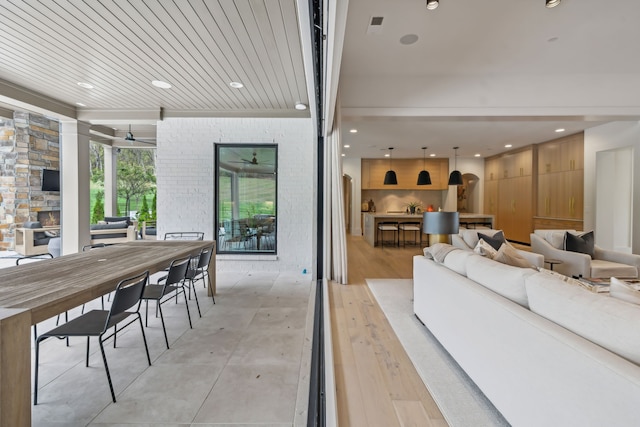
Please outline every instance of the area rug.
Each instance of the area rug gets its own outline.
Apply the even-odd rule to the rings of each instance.
[[[449,425],[453,427],[509,426],[509,424],[428,330],[413,314],[413,285],[411,279],[365,279],[368,285],[423,381],[439,407]]]

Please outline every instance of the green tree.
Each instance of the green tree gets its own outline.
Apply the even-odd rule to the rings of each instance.
[[[101,190],[96,195],[96,200],[92,210],[91,224],[96,224],[100,221],[104,219],[104,201],[103,203],[104,194]]]
[[[157,219],[157,189],[154,190],[154,195],[152,201],[151,211],[151,215],[150,219],[154,221],[158,220]]]
[[[142,199],[142,204],[138,212],[138,222],[141,227],[144,221],[148,221],[150,218],[150,214],[146,196],[145,194]]]
[[[125,212],[130,212],[131,208],[131,202],[132,198],[144,195],[153,188],[155,181],[155,176],[153,167],[137,163],[119,162],[117,178],[117,191],[119,196],[125,199]]]

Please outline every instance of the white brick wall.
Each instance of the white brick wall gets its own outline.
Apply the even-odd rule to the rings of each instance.
[[[157,188],[158,235],[173,231],[205,231],[205,239],[215,239],[214,143],[274,143],[278,145],[278,233],[277,238],[278,252],[277,257],[260,255],[218,255],[216,268],[220,271],[265,271],[299,273],[304,269],[311,273],[315,271],[316,221],[316,154],[316,146],[313,125],[310,119],[228,118],[172,118],[159,122],[157,129]]]

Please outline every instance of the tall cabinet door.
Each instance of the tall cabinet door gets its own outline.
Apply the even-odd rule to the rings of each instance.
[[[498,186],[499,195],[498,210],[498,225],[503,231],[507,239],[519,242],[530,243],[530,235],[532,228],[532,196],[531,192],[532,184],[532,176],[523,176],[509,179],[500,180]]]
[[[485,181],[484,196],[484,210],[487,214],[494,215],[494,224],[498,224],[498,179],[493,181]]]

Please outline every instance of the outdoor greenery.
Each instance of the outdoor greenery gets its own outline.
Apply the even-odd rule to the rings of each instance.
[[[138,212],[139,221],[156,219],[155,155],[154,150],[144,149],[123,149],[119,150],[117,157],[117,211],[115,215],[127,215],[133,211]],[[91,192],[91,223],[96,223],[104,218],[104,145],[91,142],[90,156]],[[152,200],[150,207],[148,200]]]

